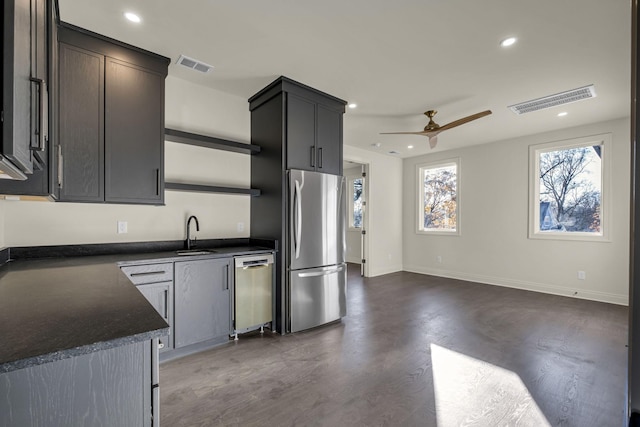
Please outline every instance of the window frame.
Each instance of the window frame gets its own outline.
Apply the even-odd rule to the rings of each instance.
[[[461,236],[461,178],[461,159],[457,157],[446,159],[422,163],[416,165],[417,203],[415,211],[416,215],[415,228],[415,232],[420,235]],[[434,169],[448,166],[456,166],[456,226],[455,230],[441,229],[424,229],[424,214],[423,210],[424,204],[424,169]]]
[[[348,191],[348,220],[347,229],[350,231],[361,231],[365,228],[363,223],[360,227],[354,227],[354,202],[353,198],[354,194],[354,181],[359,179],[364,180],[366,178],[361,175],[352,175],[346,177],[347,181]],[[364,203],[365,200],[364,187],[365,183],[363,182],[363,190],[361,194],[361,198]]]
[[[537,144],[529,146],[529,230],[528,239],[555,240],[609,242],[611,227],[610,221],[611,213],[611,198],[612,194],[611,181],[611,145],[612,137],[610,133]],[[601,233],[578,232],[540,231],[540,202],[539,153],[595,145],[601,145],[601,186],[600,217]]]

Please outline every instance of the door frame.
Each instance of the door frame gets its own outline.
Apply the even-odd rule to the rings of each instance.
[[[363,230],[367,233],[361,236],[361,241],[364,240],[363,244],[361,242],[361,257],[362,259],[366,260],[364,264],[361,263],[361,274],[365,277],[371,277],[369,276],[371,265],[371,243],[374,230],[372,230],[370,224],[372,223],[370,219],[372,212],[372,207],[370,195],[371,193],[371,167],[370,162],[356,157],[345,156],[343,161],[354,163],[354,166],[360,165],[366,175],[364,182],[364,199],[366,203],[363,215]]]

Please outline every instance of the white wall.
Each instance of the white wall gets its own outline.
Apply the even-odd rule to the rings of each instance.
[[[402,194],[400,190],[402,186],[402,159],[396,158],[346,145],[344,145],[344,159],[369,165],[369,197],[367,209],[369,225],[365,250],[368,267],[367,275],[371,277],[402,270]],[[349,144],[349,138],[357,137],[347,132],[345,127],[345,144]]]
[[[629,230],[630,124],[628,118],[463,149],[442,152],[404,160],[403,197],[404,204],[403,223],[403,260],[404,270],[435,275],[564,295],[622,304],[628,303]],[[612,133],[612,202],[610,242],[538,240],[528,238],[528,145],[594,135],[603,133]],[[416,165],[420,163],[457,157],[461,160],[459,175],[461,213],[460,236],[420,235],[416,233],[417,215]],[[577,280],[577,270],[586,271],[586,280]],[[442,263],[437,262],[436,256],[442,256]]]
[[[192,214],[199,218],[200,226],[199,238],[249,237],[250,196],[165,191],[165,207],[96,204],[58,203],[19,201],[5,201],[0,208],[0,216],[4,212],[4,228],[0,234],[4,246],[20,246],[185,239],[185,219]],[[165,117],[166,127],[225,138],[241,142],[250,142],[250,116],[247,100],[197,85],[169,76],[166,80],[166,100]],[[165,156],[166,180],[228,186],[248,187],[250,180],[250,156],[167,142]],[[117,220],[128,221],[128,234],[116,234]],[[239,221],[245,226],[242,232],[236,231]]]
[[[347,262],[360,264],[362,259],[361,250],[361,230],[347,227],[346,232],[346,243],[347,247],[346,260]],[[350,179],[361,177],[362,173],[361,170],[361,166],[355,166],[343,170],[343,175],[346,177],[348,186]],[[346,212],[346,217],[347,225],[349,225],[349,212]],[[349,209],[351,205],[347,204],[347,209]]]

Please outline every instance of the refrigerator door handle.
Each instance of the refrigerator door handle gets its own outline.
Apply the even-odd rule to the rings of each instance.
[[[300,254],[301,243],[302,227],[302,218],[301,191],[301,187],[300,183],[297,179],[295,182],[295,191],[294,195],[295,205],[294,221],[295,233],[294,245],[295,249],[295,259],[299,258]]]
[[[344,266],[338,266],[340,267],[320,271],[310,272],[306,272],[298,273],[298,277],[304,278],[305,277],[315,277],[328,275],[343,271],[344,270]]]

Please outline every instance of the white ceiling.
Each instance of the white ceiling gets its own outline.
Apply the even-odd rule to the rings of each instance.
[[[494,114],[440,134],[438,151],[630,116],[630,0],[400,0],[392,2],[387,0],[245,0],[241,1],[201,0],[178,1],[162,0],[59,0],[62,20],[172,58],[169,74],[247,99],[281,74],[350,102],[356,102],[359,108],[347,111],[345,119],[345,144],[386,153],[392,149],[407,157],[429,152],[425,138],[417,136],[378,135],[382,132],[421,130],[428,121],[422,113],[428,109],[440,110],[436,120],[440,125],[489,108]],[[506,106],[594,83],[597,98],[517,117]],[[180,53],[215,66],[214,71],[205,75],[174,65]],[[133,24],[123,18],[124,11],[132,11],[142,16],[142,24]],[[518,36],[518,42],[509,49],[499,48],[499,41],[508,36]],[[561,119],[556,116],[561,110],[570,113]]]

